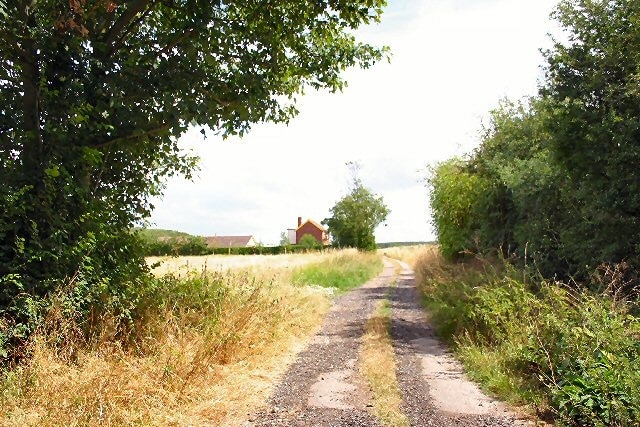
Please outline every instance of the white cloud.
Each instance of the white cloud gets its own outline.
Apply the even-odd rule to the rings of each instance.
[[[392,0],[381,25],[363,30],[360,34],[364,40],[391,46],[393,54],[391,63],[381,63],[368,70],[349,70],[345,75],[350,84],[342,94],[310,93],[300,99],[300,115],[287,126],[268,124],[257,126],[241,140],[210,138],[203,142],[198,131],[189,132],[180,142],[186,147],[193,147],[202,158],[200,178],[193,183],[171,180],[151,219],[157,227],[177,229],[197,234],[253,234],[265,243],[277,243],[281,230],[295,226],[297,216],[322,220],[345,191],[348,183],[346,162],[357,160],[363,165],[362,179],[373,191],[382,195],[392,212],[387,225],[377,231],[378,241],[422,240],[433,239],[427,208],[428,195],[421,181],[426,165],[468,151],[478,143],[477,134],[482,120],[502,97],[517,98],[534,93],[543,60],[538,49],[549,44],[546,34],[555,28],[547,17],[556,1],[492,0]]]

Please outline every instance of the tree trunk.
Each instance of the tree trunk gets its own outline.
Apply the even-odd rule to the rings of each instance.
[[[40,119],[40,74],[37,51],[33,37],[30,30],[36,26],[34,15],[28,16],[28,8],[26,5],[22,11],[25,25],[21,47],[21,77],[23,88],[23,141],[22,153],[23,179],[33,186],[37,193],[42,187],[42,177],[44,169],[44,147]]]

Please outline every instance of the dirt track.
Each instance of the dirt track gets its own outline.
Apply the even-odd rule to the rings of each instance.
[[[394,273],[394,264],[385,259],[385,270],[380,276],[357,289],[337,298],[321,329],[297,358],[275,390],[266,408],[252,416],[245,426],[250,427],[283,426],[382,426],[380,422],[372,415],[369,392],[358,371],[358,358],[365,325],[378,302],[389,296],[392,308],[392,322],[391,333],[396,356],[398,383],[403,396],[403,411],[409,418],[412,426],[521,426],[529,424],[518,419],[501,404],[487,397],[473,384],[466,380],[460,366],[436,339],[424,316],[411,271],[405,264],[399,276]]]

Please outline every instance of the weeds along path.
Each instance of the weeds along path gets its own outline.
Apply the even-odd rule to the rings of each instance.
[[[391,294],[391,306],[392,310],[391,329],[396,356],[398,380],[404,403],[403,409],[413,426],[521,426],[534,425],[509,411],[506,406],[488,397],[473,383],[466,379],[460,363],[453,358],[446,348],[436,337],[426,318],[424,311],[420,303],[420,295],[415,285],[413,271],[404,263],[400,262],[402,268],[399,279]]]
[[[398,387],[402,396],[402,410],[412,426],[517,426],[528,425],[523,421],[519,421],[500,404],[486,397],[471,383],[465,379],[460,367],[448,354],[445,349],[435,338],[425,318],[411,270],[404,264],[400,275],[395,274],[395,263],[385,259],[385,268],[381,275],[362,286],[337,298],[321,329],[311,340],[306,350],[300,353],[273,393],[266,408],[251,416],[245,427],[294,426],[340,427],[345,426],[372,427],[385,425],[373,415],[372,394],[360,372],[363,336],[368,321],[385,299],[389,299],[391,308],[391,338],[396,360]]]

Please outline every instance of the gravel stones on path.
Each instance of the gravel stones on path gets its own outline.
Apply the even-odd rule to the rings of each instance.
[[[312,338],[306,350],[300,353],[275,390],[269,402],[268,408],[252,416],[247,426],[381,426],[366,408],[369,403],[368,390],[358,371],[358,357],[365,325],[372,313],[378,301],[384,299],[390,282],[394,275],[394,266],[390,263],[385,261],[385,268],[381,275],[362,286],[337,298],[318,333]]]
[[[397,361],[397,373],[399,386],[403,396],[403,410],[410,420],[412,426],[502,426],[527,425],[517,420],[498,403],[486,397],[472,384],[465,380],[460,368],[435,338],[425,319],[411,271],[405,266],[399,278],[394,271],[395,265],[386,259],[383,274],[364,285],[337,298],[318,333],[311,339],[306,349],[300,353],[272,394],[266,408],[251,416],[245,427],[292,426],[340,427],[344,426],[377,427],[382,425],[371,413],[370,394],[364,379],[359,375],[358,362],[365,325],[380,301],[390,297],[392,309],[392,338]],[[466,402],[463,406],[449,405],[457,402]]]
[[[505,405],[488,397],[473,383],[466,379],[460,363],[453,358],[446,348],[436,337],[426,318],[424,311],[420,303],[420,295],[415,285],[413,273],[406,264],[402,263],[403,269],[390,297],[392,310],[391,331],[396,357],[398,382],[403,398],[403,410],[410,420],[413,426],[525,426],[530,425],[528,421],[517,418]]]

